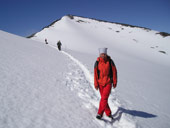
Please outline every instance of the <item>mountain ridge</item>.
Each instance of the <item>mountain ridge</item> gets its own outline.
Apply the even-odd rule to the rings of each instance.
[[[31,35],[29,38],[42,42],[44,42],[46,38],[47,39],[49,44],[56,46],[56,44],[59,40],[63,43],[62,48],[69,49],[84,52],[87,50],[92,53],[94,48],[99,47],[108,47],[113,46],[113,42],[114,43],[114,47],[113,49],[117,50],[116,47],[120,49],[121,51],[125,51],[128,53],[132,50],[131,54],[135,54],[140,51],[141,54],[147,51],[152,52],[154,55],[154,51],[158,51],[160,53],[164,55],[168,55],[170,52],[170,45],[169,43],[170,37],[166,36],[168,35],[164,33],[157,34],[160,32],[144,28],[135,27],[119,24],[111,23],[109,22],[96,20],[88,18],[80,17],[71,15],[67,15],[65,16],[64,16],[60,19],[56,20],[47,26],[45,27],[40,31]],[[126,46],[124,45],[128,44],[126,48],[121,47],[121,50],[118,45]],[[90,45],[90,48],[87,49],[86,45]],[[107,42],[105,41],[107,38]],[[81,47],[83,46],[84,48]]]
[[[45,29],[46,28],[48,28],[53,25],[57,22],[61,20],[62,18],[66,16],[70,18],[70,19],[74,19],[74,17],[78,17],[88,19],[94,20],[100,22],[108,23],[120,25],[127,27],[137,28],[141,28],[147,31],[151,31],[152,29],[144,27],[133,25],[128,24],[124,23],[113,22],[104,20],[102,20],[94,18],[90,18],[82,16],[78,16],[69,14],[67,15],[66,15],[61,18],[54,21],[48,25],[42,28],[39,32]],[[165,32],[159,32],[159,31],[155,34],[158,34],[162,36],[163,37],[165,37],[170,36],[170,34]],[[34,33],[29,36],[26,37],[29,38],[30,38],[35,36],[37,32],[35,33]],[[82,21],[76,21],[79,22],[84,22]]]

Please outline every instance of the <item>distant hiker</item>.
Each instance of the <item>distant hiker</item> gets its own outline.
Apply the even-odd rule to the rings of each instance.
[[[111,91],[112,85],[113,83],[113,87],[116,88],[117,82],[117,70],[115,65],[113,61],[110,56],[107,55],[107,48],[99,48],[99,52],[100,56],[98,57],[96,63],[95,61],[94,72],[94,85],[96,90],[98,90],[99,89],[101,97],[98,112],[96,118],[99,119],[101,119],[103,115],[104,111],[108,117],[112,119],[113,119],[110,108],[108,104],[108,99]]]
[[[61,45],[62,45],[60,41],[60,39],[57,44],[59,51],[61,50]]]
[[[47,39],[45,39],[45,43],[48,44]]]

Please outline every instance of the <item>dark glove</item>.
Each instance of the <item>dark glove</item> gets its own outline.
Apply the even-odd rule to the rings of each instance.
[[[95,88],[97,91],[99,87],[97,86]]]

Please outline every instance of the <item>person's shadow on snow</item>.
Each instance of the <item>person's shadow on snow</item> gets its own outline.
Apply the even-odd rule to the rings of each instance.
[[[113,119],[114,120],[108,121],[110,120],[104,119],[102,117],[101,121],[102,120],[106,123],[110,123],[112,126],[114,122],[119,121],[120,121],[121,118],[123,113],[125,113],[133,116],[145,118],[153,118],[157,117],[157,115],[151,114],[146,112],[133,110],[128,110],[121,107],[119,107],[115,114],[112,115]]]
[[[157,117],[157,115],[151,114],[146,112],[133,110],[128,110],[121,107],[119,107],[115,114],[112,115],[114,119],[114,121],[119,121],[120,120],[123,113],[125,113],[133,116],[145,118],[153,118]]]

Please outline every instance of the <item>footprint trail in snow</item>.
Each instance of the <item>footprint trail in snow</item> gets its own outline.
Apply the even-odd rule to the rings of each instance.
[[[102,121],[98,120],[95,118],[99,106],[100,96],[99,92],[94,89],[94,84],[93,80],[94,78],[93,76],[87,68],[78,60],[68,53],[64,51],[60,51],[68,57],[68,71],[66,74],[64,84],[71,90],[75,92],[77,92],[78,96],[81,98],[84,105],[90,112],[91,114],[98,123],[102,126],[106,128],[128,128],[126,127],[135,128],[136,126],[136,124],[133,118],[131,117],[122,113],[116,113],[116,112],[121,105],[116,97],[115,90],[112,89],[112,91],[108,101],[115,119],[114,121],[110,121],[104,114],[103,119]],[[52,47],[55,48],[57,47]]]

